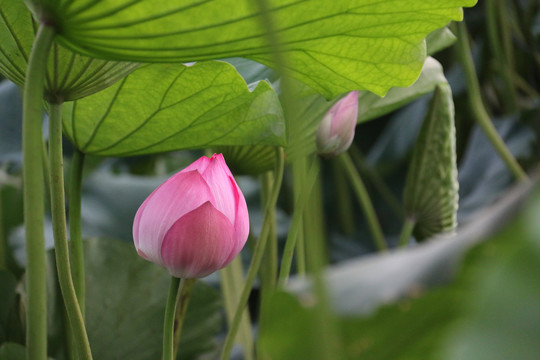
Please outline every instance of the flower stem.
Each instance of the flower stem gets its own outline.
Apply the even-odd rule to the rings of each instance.
[[[49,104],[49,110],[50,114],[49,121],[49,141],[51,200],[51,205],[53,229],[55,244],[55,254],[58,279],[66,310],[73,334],[74,343],[79,355],[79,359],[92,359],[91,352],[85,327],[83,318],[76,295],[71,272],[67,234],[65,203],[64,188],[64,177],[62,143],[62,119],[61,104]]]
[[[319,169],[318,162],[314,162],[311,166],[304,178],[305,179],[304,184],[300,185],[300,191],[295,201],[293,215],[290,227],[282,257],[281,265],[278,282],[278,285],[282,287],[285,286],[289,277],[293,256],[297,238],[298,232],[303,223],[303,218],[304,208],[308,200],[318,175]]]
[[[23,185],[24,217],[26,240],[27,270],[26,268],[27,313],[26,338],[27,358],[31,360],[45,360],[47,356],[47,336],[46,321],[47,317],[46,298],[46,262],[44,232],[44,186],[43,161],[42,107],[44,88],[44,82],[47,65],[48,54],[53,42],[55,33],[53,28],[41,24],[36,35],[29,59],[23,95]]]
[[[409,242],[412,235],[412,233],[416,224],[415,220],[411,218],[406,218],[403,224],[402,230],[400,236],[399,242],[399,246],[402,247],[406,246]]]
[[[295,233],[293,243],[295,245],[291,251],[291,262],[292,260],[292,252],[296,247],[296,269],[298,274],[305,277],[306,271],[306,258],[304,223],[300,220],[304,218],[304,211],[298,214],[300,223],[295,225],[293,229],[293,222],[291,222],[291,228]],[[296,160],[292,164],[294,195],[295,202],[293,218],[297,211],[297,206],[296,202],[301,194],[305,192],[304,188],[306,179],[306,171],[307,166],[306,157],[301,157]],[[290,271],[290,263],[287,272],[287,278]],[[290,231],[288,237],[286,244],[289,243]],[[305,204],[303,204],[301,209],[305,209]],[[285,261],[289,262],[288,255]],[[282,268],[284,264],[282,260]]]
[[[284,154],[282,148],[276,148],[276,165],[275,178],[270,198],[265,209],[264,221],[259,239],[255,245],[251,262],[246,279],[234,317],[229,329],[224,345],[221,356],[222,360],[229,359],[234,341],[242,316],[244,307],[246,306],[254,281],[259,269],[266,245],[266,241],[270,232],[271,222],[271,213],[276,204],[282,182],[284,169]]]
[[[380,252],[387,250],[387,247],[381,227],[377,219],[373,205],[364,184],[355,167],[348,153],[345,152],[338,157],[350,180],[352,186],[363,209],[370,229],[375,241],[375,244]]]
[[[84,154],[78,150],[74,150],[71,168],[71,173],[69,197],[69,219],[70,229],[72,270],[74,281],[75,290],[82,315],[84,320],[85,308],[85,275],[84,252],[82,239],[81,216],[81,196],[82,178],[84,159]]]
[[[509,169],[518,180],[523,181],[528,181],[529,179],[527,175],[517,162],[510,151],[506,146],[494,127],[483,103],[481,96],[480,87],[474,66],[473,60],[471,56],[467,30],[465,24],[462,22],[457,25],[457,34],[458,40],[457,42],[458,50],[465,73],[469,95],[469,99],[472,112],[479,126],[481,127],[485,134]]]
[[[176,300],[175,311],[174,327],[173,346],[173,359],[177,358],[178,349],[181,335],[182,327],[185,317],[185,315],[189,301],[196,279],[182,279],[180,283]]]
[[[171,277],[171,280],[167,299],[164,319],[163,336],[163,355],[162,360],[174,360],[173,353],[174,355],[174,329],[175,315],[176,299],[180,283],[180,279],[175,277]]]

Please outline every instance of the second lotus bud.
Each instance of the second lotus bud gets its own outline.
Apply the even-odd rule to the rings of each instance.
[[[335,156],[344,152],[349,148],[353,140],[357,122],[358,110],[358,91],[353,91],[337,102],[326,114],[318,127],[316,139],[318,154],[325,156]]]

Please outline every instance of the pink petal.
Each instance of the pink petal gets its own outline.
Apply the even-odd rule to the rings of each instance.
[[[180,172],[186,172],[195,170],[202,174],[206,169],[210,163],[211,161],[208,157],[204,156],[202,156],[194,162]]]
[[[214,202],[213,195],[205,181],[197,171],[191,171],[187,172],[180,172],[174,175],[159,187],[146,199],[137,212],[133,227],[133,234],[135,246],[140,254],[144,254],[146,259],[158,264],[162,265],[161,254],[162,243],[166,233],[175,222],[187,213],[208,201]]]
[[[230,179],[234,188],[234,192],[236,208],[235,222],[234,224],[235,232],[234,236],[235,240],[235,247],[232,252],[228,261],[229,262],[241,251],[246,242],[249,235],[249,217],[247,205],[244,197],[241,191],[236,183],[232,177]]]
[[[161,249],[161,257],[165,266],[173,276],[184,278],[197,278],[204,277],[218,270],[227,265],[231,259],[231,252],[235,247],[233,237],[234,229],[228,218],[219,211],[209,202],[205,202],[201,206],[178,219],[166,234]]]
[[[215,201],[212,202],[216,209],[223,213],[230,221],[233,225],[235,223],[236,207],[235,193],[237,190],[236,184],[221,154],[212,157],[208,166],[202,174],[213,194]]]

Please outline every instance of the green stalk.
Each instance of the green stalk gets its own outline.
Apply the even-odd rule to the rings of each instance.
[[[528,181],[529,179],[527,175],[517,162],[509,150],[506,146],[494,127],[483,103],[481,96],[480,87],[474,66],[473,60],[471,55],[467,29],[463,21],[457,25],[457,34],[458,40],[457,42],[458,50],[465,73],[469,95],[471,110],[475,119],[501,158],[505,163],[516,179],[523,181]]]
[[[176,300],[179,286],[180,283],[180,279],[175,277],[171,277],[171,280],[167,299],[164,319],[163,336],[163,355],[162,360],[174,360],[173,353],[174,355],[174,329]]]
[[[269,216],[271,224],[267,244],[261,267],[261,283],[263,290],[268,287],[271,288],[275,287],[277,279],[278,255],[278,243],[276,229],[276,213],[275,208],[272,208]],[[269,171],[261,176],[261,201],[263,208],[266,208],[267,204],[270,199],[273,182],[273,177],[272,172]]]
[[[404,222],[400,236],[399,242],[399,246],[402,247],[408,245],[411,236],[413,231],[416,224],[415,220],[411,218],[406,218]]]
[[[69,249],[67,234],[64,187],[64,179],[62,143],[62,117],[61,104],[49,104],[49,110],[50,114],[49,121],[49,138],[51,201],[52,220],[55,245],[55,254],[58,279],[66,310],[73,334],[74,345],[76,346],[80,359],[92,359],[91,352],[85,327],[83,318],[76,295],[71,272]]]
[[[383,251],[387,250],[387,247],[381,227],[379,223],[372,203],[364,184],[355,167],[348,153],[345,152],[338,157],[346,173],[350,180],[351,184],[364,211],[368,224],[376,245],[379,251]]]
[[[305,240],[306,232],[302,220],[304,217],[304,213],[302,209],[302,212],[297,214],[300,224],[295,224],[293,228],[293,222],[291,222],[291,230],[295,232],[292,239],[292,243],[295,244],[296,252],[296,269],[299,276],[306,276],[306,257]],[[293,175],[294,197],[295,201],[293,218],[297,211],[297,202],[301,194],[306,191],[302,188],[305,186],[307,166],[306,157],[301,157],[292,163]],[[290,257],[292,262],[292,255],[294,249],[286,249],[290,253]],[[284,256],[281,260],[286,259],[287,264],[289,261],[289,253],[286,258]],[[291,235],[291,231],[290,230],[286,244],[289,243],[289,239]],[[290,264],[287,273],[287,278],[290,271]],[[303,204],[301,209],[305,208],[305,204]],[[282,260],[282,268],[284,263]]]
[[[225,311],[228,325],[231,326],[239,300],[239,296],[244,284],[242,265],[242,261],[240,256],[238,256],[226,267],[219,271],[220,277],[220,283],[225,307]],[[253,352],[254,346],[249,313],[248,309],[244,308],[238,333],[234,341],[242,344],[243,348],[244,359],[249,360],[253,360]]]
[[[46,262],[44,232],[44,186],[43,163],[42,105],[48,54],[53,42],[55,34],[54,29],[40,23],[30,55],[27,70],[27,75],[23,95],[23,185],[24,217],[26,240],[27,267],[26,271],[27,313],[26,339],[27,359],[34,360],[45,360],[47,356],[47,337],[46,320],[47,316],[46,299]]]
[[[173,359],[177,358],[178,349],[181,335],[182,328],[185,317],[185,315],[191,294],[195,283],[197,279],[182,279],[180,283],[176,300],[176,307],[174,323],[173,348]]]
[[[343,345],[341,340],[340,331],[337,319],[332,310],[324,277],[323,271],[326,264],[326,255],[322,237],[310,238],[310,246],[306,248],[308,264],[313,280],[313,288],[316,298],[315,308],[312,329],[315,336],[314,347],[319,359],[331,360],[338,359],[344,359],[343,349]]]
[[[299,230],[303,224],[302,219],[303,221],[304,210],[305,206],[308,201],[317,177],[319,170],[318,163],[314,162],[304,178],[305,179],[304,184],[299,185],[300,187],[300,192],[297,197],[295,202],[293,215],[282,257],[280,272],[278,280],[278,286],[282,287],[285,286],[288,280],[292,263],[293,256]]]
[[[264,219],[260,237],[255,245],[251,262],[246,279],[235,314],[225,341],[221,356],[222,360],[229,359],[230,355],[242,316],[243,312],[248,300],[254,281],[259,269],[266,245],[267,238],[270,232],[271,225],[271,214],[272,210],[276,205],[282,181],[284,169],[284,154],[282,148],[276,149],[276,165],[275,178],[270,199],[265,209]]]
[[[71,265],[76,295],[83,318],[85,313],[85,274],[84,251],[82,239],[81,214],[81,198],[82,178],[84,159],[84,154],[78,150],[74,150],[71,168],[71,173],[69,197],[69,218],[71,246]]]

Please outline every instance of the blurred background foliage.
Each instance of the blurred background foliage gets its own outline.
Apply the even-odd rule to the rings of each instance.
[[[321,159],[320,181],[314,186],[324,204],[316,229],[325,240],[330,266],[327,271],[329,291],[340,335],[339,344],[347,359],[536,359],[540,353],[540,311],[538,306],[540,270],[540,195],[536,181],[515,188],[513,176],[472,118],[464,74],[450,26],[428,37],[429,57],[419,81],[409,89],[392,89],[384,100],[366,92],[360,95],[360,114],[354,143],[349,152],[368,189],[385,236],[391,247],[397,244],[402,223],[404,186],[413,149],[436,85],[448,80],[455,105],[456,149],[459,188],[458,235],[410,247],[388,255],[377,255],[367,224],[342,168],[333,159]],[[167,285],[167,273],[138,258],[131,244],[131,222],[140,203],[168,176],[202,155],[203,151],[185,151],[124,158],[109,158],[87,155],[83,185],[82,229],[86,241],[88,333],[96,359],[157,359],[160,355],[162,313]],[[492,0],[465,11],[474,61],[485,105],[502,140],[534,180],[538,178],[540,157],[540,2],[529,0]],[[9,247],[0,278],[0,359],[22,359],[24,336],[23,300],[24,234],[22,227],[21,154],[21,100],[19,88],[7,80],[0,82],[0,241]],[[312,332],[314,318],[309,282],[294,278],[287,291],[275,293],[270,311],[274,320],[260,330],[261,347],[274,359],[319,359],[318,343]],[[198,285],[189,308],[179,359],[215,359],[226,330],[219,290],[219,276],[213,274]],[[308,93],[301,112],[305,122],[300,130],[292,128],[287,154],[290,159],[307,151],[319,120],[333,102]],[[54,281],[50,284],[50,356],[63,360],[61,313],[59,290]],[[254,175],[242,175],[237,178],[249,204],[253,238],[259,233],[262,221],[259,179]],[[289,230],[293,200],[293,177],[288,169],[277,209],[277,232],[281,249]],[[249,60],[227,59],[250,84],[267,79],[280,94],[279,80],[273,71]],[[261,155],[256,161],[262,170],[272,168],[271,158],[263,147],[254,150]],[[240,150],[223,148],[224,153],[237,151],[229,163],[245,164]],[[258,286],[251,293],[252,314],[257,315]],[[71,159],[71,143],[65,140],[66,169]],[[242,254],[246,269],[249,263],[250,249],[248,245]],[[48,247],[53,251],[52,229],[46,229]],[[232,357],[242,358],[238,347]]]

